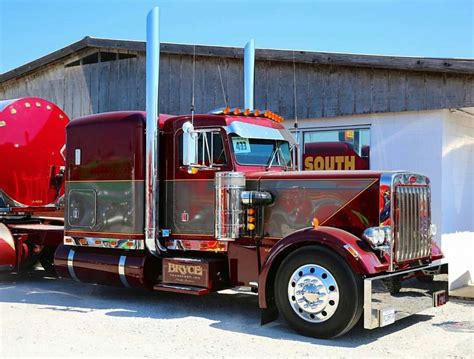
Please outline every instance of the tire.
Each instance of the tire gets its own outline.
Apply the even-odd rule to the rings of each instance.
[[[382,281],[386,289],[390,294],[395,295],[399,293],[401,289],[402,285],[401,280],[399,279],[393,278],[389,278]]]
[[[362,278],[353,272],[347,263],[335,253],[323,247],[310,246],[298,249],[289,255],[281,264],[276,275],[275,292],[275,300],[279,311],[289,325],[297,332],[303,335],[318,338],[332,338],[342,335],[350,330],[358,321],[362,314],[363,302]]]
[[[421,276],[417,276],[416,278],[419,282],[424,283],[432,283],[434,279],[434,275],[430,274],[425,274]]]
[[[54,266],[54,249],[46,248],[43,251],[39,260],[41,265],[47,274],[56,276],[56,274]]]

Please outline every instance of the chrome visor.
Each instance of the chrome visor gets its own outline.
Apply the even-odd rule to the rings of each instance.
[[[261,139],[276,140],[287,141],[293,146],[296,142],[292,134],[288,130],[284,129],[277,129],[268,127],[260,126],[248,123],[236,121],[233,121],[232,123],[225,127],[227,134],[235,134],[244,138]]]

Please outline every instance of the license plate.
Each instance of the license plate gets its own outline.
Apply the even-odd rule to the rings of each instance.
[[[448,299],[448,295],[447,291],[443,290],[433,293],[433,306],[436,307],[441,306],[447,303]]]
[[[395,321],[395,309],[393,308],[387,308],[379,311],[380,328],[381,327],[386,326],[394,323]]]

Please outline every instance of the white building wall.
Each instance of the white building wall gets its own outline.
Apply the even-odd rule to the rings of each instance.
[[[443,110],[443,141],[442,164],[442,202],[443,208],[442,237],[443,249],[450,263],[450,270],[451,288],[454,289],[472,283],[474,278],[474,145],[474,116],[462,110]],[[465,109],[473,113],[474,109]]]
[[[474,178],[473,147],[474,139],[473,132],[474,118],[470,119],[463,115],[446,110],[425,111],[347,116],[331,118],[300,120],[298,127],[302,129],[335,127],[370,126],[370,168],[377,170],[408,170],[426,175],[431,179],[432,199],[432,219],[439,229],[435,239],[445,253],[450,265],[450,279],[452,289],[468,283],[470,275],[474,275],[472,254],[474,242],[473,233],[473,194]],[[463,231],[462,235],[454,233]]]
[[[432,219],[439,229],[435,239],[437,243],[441,243],[442,219],[441,215],[442,187],[442,167],[441,163],[443,138],[442,133],[443,127],[442,123],[444,115],[443,110],[429,111],[373,114],[318,119],[299,120],[299,129],[331,127],[337,127],[366,126],[370,127],[370,168],[376,170],[408,170],[426,175],[431,179],[432,199]]]

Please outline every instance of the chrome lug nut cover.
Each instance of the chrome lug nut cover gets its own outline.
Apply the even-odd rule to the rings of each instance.
[[[288,285],[288,298],[292,308],[298,316],[307,321],[317,323],[328,320],[336,311],[339,301],[339,290],[336,280],[330,272],[321,266],[314,264],[307,264],[296,269],[291,276]]]

